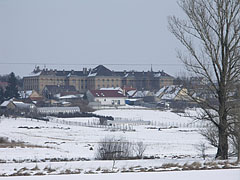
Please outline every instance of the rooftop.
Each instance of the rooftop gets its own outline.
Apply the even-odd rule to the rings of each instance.
[[[121,91],[117,90],[90,90],[91,94],[95,97],[125,97]]]

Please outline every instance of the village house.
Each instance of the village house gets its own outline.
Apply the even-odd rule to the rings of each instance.
[[[9,111],[22,112],[30,112],[34,110],[35,106],[34,104],[29,103],[25,103],[21,101],[16,101],[18,100],[10,99],[12,100],[5,101],[0,105],[0,109],[4,111],[11,110]]]
[[[87,93],[87,97],[89,102],[95,102],[100,104],[98,105],[107,106],[118,106],[125,105],[125,100],[127,99],[121,91],[115,90],[89,90]]]
[[[20,99],[28,99],[32,101],[32,102],[36,102],[44,100],[44,97],[38,93],[34,90],[29,90],[27,91],[20,91],[18,92],[20,96]]]
[[[155,95],[157,99],[157,101],[165,100],[166,101],[174,101],[181,100],[185,101],[190,100],[188,94],[186,93],[188,93],[187,89],[182,87],[183,86],[179,86],[171,85],[172,86],[168,86],[161,88],[158,92],[157,91]]]
[[[189,106],[195,106],[195,104],[189,96],[188,94],[188,90],[185,88],[181,86],[171,85],[172,86],[167,86],[162,88],[157,92],[155,94],[155,101],[159,103],[160,104],[166,103],[164,106],[167,104],[169,106],[173,108],[183,108]]]
[[[65,85],[46,85],[43,90],[42,93],[45,97],[49,99],[53,99],[53,98],[58,96],[62,94],[63,93],[67,93],[64,95],[70,95],[79,94],[76,89],[75,86]]]

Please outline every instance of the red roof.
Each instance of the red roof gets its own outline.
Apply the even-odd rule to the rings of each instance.
[[[122,93],[121,91],[117,90],[90,90],[91,94],[95,97],[125,97]]]
[[[4,88],[8,86],[8,82],[0,82],[0,87],[3,87]]]

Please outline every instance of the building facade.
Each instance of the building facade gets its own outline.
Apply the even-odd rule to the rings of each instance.
[[[75,71],[73,70],[69,71],[61,70],[63,71],[45,69],[41,70],[37,67],[31,74],[23,78],[24,82],[24,90],[35,90],[42,95],[43,90],[47,85],[68,86],[74,86],[79,93],[84,93],[88,90],[95,90],[103,88],[116,87],[126,87],[135,88],[139,90],[148,90],[155,91],[164,86],[168,86],[173,84],[174,78],[166,73],[162,71],[155,72],[151,71],[146,72],[126,71],[120,71],[114,72],[102,65],[100,65],[92,69],[88,69],[84,67],[82,71]]]

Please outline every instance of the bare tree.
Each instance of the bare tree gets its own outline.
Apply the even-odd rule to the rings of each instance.
[[[229,123],[228,118],[231,107],[231,99],[233,88],[239,77],[240,70],[239,66],[240,50],[240,0],[180,0],[179,4],[186,16],[186,20],[182,20],[174,16],[169,18],[169,29],[187,50],[187,54],[178,53],[178,57],[182,60],[188,71],[192,73],[197,77],[204,78],[205,84],[204,88],[207,94],[211,94],[215,101],[204,100],[191,96],[192,99],[204,110],[199,119],[203,119],[211,121],[218,128],[218,150],[216,156],[222,159],[228,159],[228,131]]]
[[[139,158],[143,158],[143,155],[146,150],[147,147],[146,144],[145,144],[142,142],[137,142],[134,147],[134,151],[135,151],[137,157]]]
[[[206,151],[209,147],[203,142],[199,143],[201,144],[196,145],[196,147],[195,148],[200,152],[203,159],[205,160],[207,156],[206,153]]]

